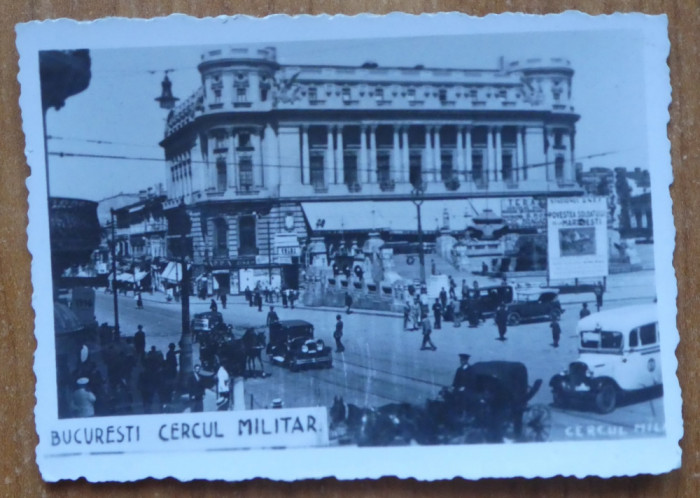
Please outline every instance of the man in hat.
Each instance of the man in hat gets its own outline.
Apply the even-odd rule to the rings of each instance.
[[[143,326],[139,324],[137,328],[137,331],[134,335],[133,342],[137,358],[142,361],[145,355],[145,348],[146,340],[145,333],[143,330]]]
[[[460,364],[455,373],[454,379],[452,385],[453,388],[457,391],[462,391],[466,388],[467,384],[467,372],[470,367],[469,361],[470,359],[470,355],[465,353],[461,353],[457,356],[459,356]]]
[[[552,330],[552,336],[553,342],[552,344],[554,348],[558,348],[561,334],[561,328],[559,324],[556,316],[553,316],[550,326]]]
[[[498,340],[505,341],[506,339],[507,326],[508,314],[505,304],[502,301],[495,313],[495,322],[498,328],[498,333],[499,335]]]
[[[279,322],[279,318],[277,314],[274,310],[274,306],[270,306],[269,311],[267,315],[266,324],[269,330],[273,323],[275,323]]]
[[[432,326],[429,318],[427,314],[423,316],[422,325],[423,340],[420,350],[430,350],[434,351],[438,348],[432,343],[431,337],[432,331]]]
[[[441,329],[441,323],[442,319],[443,307],[440,302],[440,301],[437,297],[432,307],[434,318],[434,329]]]
[[[344,352],[345,348],[341,341],[343,334],[343,328],[344,326],[340,315],[336,315],[336,327],[333,336],[335,340],[336,344],[336,353],[340,353]]]
[[[353,301],[352,297],[349,292],[345,292],[345,298],[346,314],[350,314],[351,313],[351,309],[350,309],[353,303]]]

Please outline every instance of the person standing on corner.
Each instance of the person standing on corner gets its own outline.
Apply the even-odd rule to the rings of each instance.
[[[603,305],[603,296],[604,290],[603,286],[601,282],[598,282],[596,286],[594,288],[594,292],[596,300],[597,311],[599,312]]]
[[[223,310],[224,309],[226,309],[227,299],[227,295],[226,291],[223,291],[220,296],[220,298]]]
[[[267,316],[266,324],[268,328],[269,329],[273,323],[275,323],[279,322],[279,318],[277,314],[274,310],[274,306],[270,306]]]
[[[422,327],[423,339],[422,344],[420,350],[430,350],[435,351],[437,348],[433,343],[431,339],[432,330],[432,326],[429,317],[425,315],[422,321]]]
[[[259,289],[256,288],[254,295],[255,303],[257,307],[259,312],[262,312],[263,300],[262,294]]]
[[[351,313],[351,309],[350,309],[353,303],[353,301],[352,297],[349,292],[345,292],[345,298],[346,314],[350,314]]]
[[[446,291],[444,287],[442,287],[440,292],[439,293],[439,300],[442,305],[443,309],[446,305],[448,296]]]
[[[245,298],[248,303],[249,307],[253,307],[253,296],[252,292],[249,287],[247,285],[244,291]]]
[[[143,326],[139,324],[137,327],[137,331],[134,335],[133,342],[136,355],[139,360],[143,361],[145,354],[145,350],[146,340],[145,333],[143,330]]]
[[[505,304],[501,303],[498,307],[495,314],[495,322],[498,328],[499,337],[498,340],[504,341],[506,340],[507,324],[508,313]]]
[[[335,330],[333,336],[335,340],[336,344],[336,353],[340,353],[344,352],[345,348],[341,341],[343,335],[343,331],[344,325],[341,318],[341,315],[336,315],[336,325]]]
[[[439,299],[436,298],[432,308],[434,316],[434,329],[441,329],[441,325],[443,308],[441,304]]]
[[[552,344],[554,348],[559,348],[559,342],[561,334],[561,328],[556,317],[553,317],[550,326],[552,330],[552,336],[553,342]]]
[[[215,300],[216,299],[211,299],[210,306],[210,311],[214,313],[216,313],[218,310],[218,306]]]

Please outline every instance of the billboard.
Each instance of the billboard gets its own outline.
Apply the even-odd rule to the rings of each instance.
[[[569,197],[567,198],[549,198],[547,206],[548,257],[549,278],[553,280],[608,276],[607,201],[605,197]]]

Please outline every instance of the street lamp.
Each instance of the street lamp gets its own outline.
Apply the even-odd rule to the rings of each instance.
[[[421,206],[424,201],[424,196],[426,187],[425,183],[421,182],[416,184],[411,192],[411,199],[417,210],[417,227],[418,231],[419,253],[420,277],[422,287],[426,284],[425,262],[421,214]]]
[[[116,269],[116,251],[115,210],[110,208],[111,222],[111,244],[110,242],[112,265],[112,284],[113,296],[114,318],[114,338],[119,340],[120,334],[118,308],[117,274]]]

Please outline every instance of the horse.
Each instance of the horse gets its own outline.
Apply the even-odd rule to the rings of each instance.
[[[407,445],[411,442],[415,426],[414,419],[414,407],[407,403],[390,403],[377,408],[369,407],[361,407],[344,401],[342,397],[336,396],[332,405],[329,410],[329,415],[331,422],[331,428],[344,424],[349,435],[357,441],[358,446],[384,446],[395,443],[398,437]]]
[[[262,357],[262,352],[266,346],[266,337],[264,332],[257,332],[252,328],[248,328],[241,339],[245,353],[246,359],[246,370],[255,374],[256,360],[260,363],[262,376],[265,375]]]

